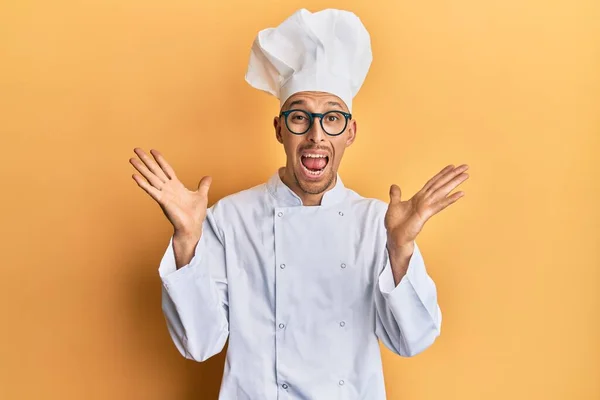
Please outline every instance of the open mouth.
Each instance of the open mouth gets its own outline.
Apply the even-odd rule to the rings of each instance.
[[[310,177],[318,177],[322,175],[327,166],[329,161],[329,156],[322,154],[310,153],[306,153],[301,156],[301,163],[303,167],[304,172]]]

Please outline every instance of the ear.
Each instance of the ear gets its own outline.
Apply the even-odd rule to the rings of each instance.
[[[281,133],[281,129],[280,118],[278,117],[274,117],[273,125],[274,125],[275,132],[277,141],[282,144],[283,144],[283,141]]]
[[[357,130],[357,125],[356,120],[352,119],[349,123],[347,130],[348,130],[348,137],[346,143],[346,147],[348,147],[353,144],[356,138]]]

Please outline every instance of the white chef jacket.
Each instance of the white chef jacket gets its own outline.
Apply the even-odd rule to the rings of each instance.
[[[388,203],[375,199],[364,198],[344,186],[339,176],[334,187],[325,193],[320,206],[303,206],[300,198],[281,181],[277,172],[266,183],[223,198],[208,209],[201,239],[189,264],[177,270],[171,239],[158,269],[163,284],[162,306],[171,337],[180,353],[187,358],[202,361],[220,352],[229,340],[219,400],[276,400],[291,399],[324,400],[350,399],[381,400],[386,398],[378,337],[393,353],[411,357],[429,347],[440,333],[442,318],[434,282],[427,273],[419,248],[416,244],[406,274],[395,287],[386,246],[387,235],[383,222]]]

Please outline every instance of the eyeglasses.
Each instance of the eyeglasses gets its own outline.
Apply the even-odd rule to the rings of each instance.
[[[324,132],[330,136],[338,136],[344,132],[352,115],[342,111],[329,111],[325,113],[310,113],[304,110],[298,109],[281,111],[280,118],[282,114],[285,118],[285,123],[288,130],[292,133],[298,135],[304,134],[310,130],[314,122],[315,117],[320,117],[320,125]]]

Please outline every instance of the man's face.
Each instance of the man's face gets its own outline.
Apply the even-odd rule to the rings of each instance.
[[[325,133],[321,127],[320,118],[315,117],[313,124],[307,132],[301,135],[297,135],[290,132],[285,123],[285,116],[274,118],[274,124],[277,140],[284,145],[287,158],[285,176],[289,183],[294,184],[304,193],[314,195],[323,193],[334,185],[340,163],[345,149],[353,143],[356,135],[356,124],[355,120],[350,120],[344,132],[337,136],[331,136]],[[328,111],[340,111],[349,112],[348,108],[340,98],[332,94],[321,92],[301,92],[293,95],[284,104],[281,111],[293,109],[300,109],[312,113],[324,113]]]

